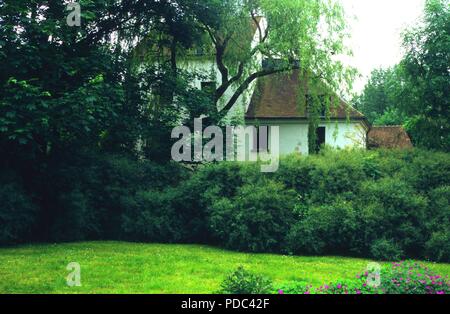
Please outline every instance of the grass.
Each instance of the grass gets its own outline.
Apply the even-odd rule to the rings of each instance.
[[[86,242],[80,243],[49,245],[33,245],[0,249],[0,293],[170,293],[212,293],[218,290],[221,282],[227,274],[242,265],[248,269],[266,276],[274,280],[275,285],[296,280],[306,281],[316,286],[338,279],[350,279],[365,268],[370,260],[338,257],[297,257],[263,254],[249,254],[232,252],[205,246],[191,245],[140,244],[117,242]],[[81,266],[81,287],[68,287],[65,279],[69,272],[65,269],[70,262],[78,262]],[[423,263],[441,275],[450,275],[450,264]]]

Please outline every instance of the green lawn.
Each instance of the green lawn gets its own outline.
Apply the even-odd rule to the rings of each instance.
[[[292,257],[276,255],[236,253],[205,246],[191,245],[138,244],[118,242],[88,242],[80,243],[49,245],[33,245],[0,249],[0,293],[211,293],[217,290],[225,275],[241,265],[255,272],[261,273],[273,279],[276,284],[296,280],[306,281],[316,286],[340,278],[352,278],[367,266],[369,260],[337,257]],[[68,273],[66,266],[71,262],[78,262],[81,266],[81,279],[82,287],[67,287],[65,279]],[[450,275],[450,265],[425,263],[441,275]]]

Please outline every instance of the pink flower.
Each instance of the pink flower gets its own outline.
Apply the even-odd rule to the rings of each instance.
[[[360,290],[356,290],[356,294],[359,294],[357,295],[361,294],[361,291]]]
[[[278,294],[284,294],[284,291],[280,289],[278,292]]]
[[[339,283],[337,286],[338,289],[341,289],[342,287],[341,283],[340,285]]]
[[[437,294],[439,295],[443,295],[446,293],[443,291],[437,291]]]

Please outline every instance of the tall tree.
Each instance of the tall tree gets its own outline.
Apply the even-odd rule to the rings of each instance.
[[[410,117],[407,126],[417,144],[421,146],[449,151],[450,147],[450,28],[450,2],[446,0],[427,0],[425,11],[424,25],[420,26],[409,31],[405,35],[404,44],[407,51],[402,64],[405,69],[406,78],[409,82],[407,92],[414,96],[414,100],[409,103],[400,102],[401,109]]]
[[[298,69],[309,75],[311,82],[318,81],[325,83],[337,92],[347,92],[355,72],[351,69],[344,66],[336,56],[351,53],[343,44],[346,34],[346,28],[343,9],[337,1],[281,0],[277,1],[265,0],[249,0],[243,1],[227,0],[225,1],[209,1],[209,8],[218,13],[211,15],[200,11],[196,16],[200,24],[209,35],[215,51],[215,61],[221,74],[219,85],[215,93],[215,99],[217,110],[217,120],[225,117],[240,97],[256,79],[276,73]],[[224,97],[229,90],[233,91],[231,98]],[[257,40],[252,43],[252,36],[256,30]],[[263,68],[261,60],[272,66]],[[261,20],[261,16],[265,16],[265,20]]]
[[[423,22],[417,27],[407,30],[404,35],[405,55],[400,63],[391,69],[374,71],[362,94],[355,100],[356,106],[366,114],[373,124],[403,124],[412,136],[414,143],[420,147],[450,151],[450,100],[450,4],[448,0],[427,0]]]
[[[376,125],[402,125],[406,120],[407,116],[401,113],[398,104],[399,94],[406,83],[403,77],[403,69],[398,65],[394,67],[386,69],[377,69],[372,72],[369,80],[361,94],[353,99],[354,106],[366,115],[370,123]]]

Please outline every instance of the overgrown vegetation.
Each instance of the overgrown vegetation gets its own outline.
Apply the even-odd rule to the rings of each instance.
[[[418,150],[396,151],[330,151],[317,156],[303,157],[293,155],[282,159],[279,171],[272,174],[262,174],[257,163],[222,163],[205,165],[192,172],[176,164],[162,166],[143,161],[131,162],[128,158],[108,157],[102,165],[94,164],[75,174],[77,167],[60,169],[79,178],[75,185],[70,182],[61,182],[68,193],[58,196],[59,211],[48,221],[44,211],[34,204],[19,187],[5,183],[0,194],[3,206],[0,212],[4,232],[0,240],[4,244],[31,241],[47,225],[49,241],[72,241],[90,239],[124,239],[134,241],[177,243],[199,243],[212,244],[235,250],[250,252],[274,252],[301,255],[322,255],[327,254],[365,256],[385,260],[395,260],[404,257],[449,261],[448,238],[450,231],[450,166],[448,154]],[[36,230],[32,238],[29,230]]]
[[[82,26],[68,26],[66,1],[9,0],[0,2],[0,107],[1,239],[2,244],[29,241],[65,241],[77,239],[119,238],[149,240],[180,241],[205,239],[204,215],[197,213],[203,206],[185,211],[184,203],[192,203],[197,196],[189,196],[190,182],[175,190],[169,190],[170,184],[181,182],[185,172],[170,164],[171,131],[174,126],[191,125],[195,117],[206,116],[208,121],[223,124],[236,101],[257,78],[275,73],[297,69],[300,62],[313,72],[320,69],[321,77],[338,87],[347,86],[353,72],[332,58],[332,54],[348,52],[343,43],[345,22],[341,6],[327,1],[278,1],[258,0],[244,1],[200,0],[152,1],[80,0]],[[221,77],[210,77],[209,70],[188,71],[180,65],[191,57],[193,51],[205,48],[203,58],[220,68]],[[213,95],[191,84],[195,81],[210,81],[217,85]],[[265,32],[260,27],[257,16],[263,9],[270,27]],[[256,54],[263,54],[268,62],[276,60],[281,63],[265,70]],[[256,47],[249,46],[256,31],[261,35]],[[316,31],[319,25],[325,28],[320,37]],[[233,85],[235,95],[226,99]],[[273,246],[269,238],[263,248]],[[155,197],[164,186],[164,194]],[[160,226],[151,229],[156,220]],[[138,216],[140,225],[133,222]]]
[[[283,160],[280,171],[270,175],[262,175],[257,164],[213,164],[201,166],[194,172],[170,162],[171,130],[174,126],[191,123],[193,118],[202,116],[223,124],[237,98],[259,77],[296,69],[321,76],[311,79],[318,89],[323,83],[337,90],[350,87],[354,71],[344,66],[332,56],[346,54],[344,16],[341,7],[333,1],[287,0],[235,1],[205,0],[144,1],[82,0],[83,28],[68,27],[65,1],[8,0],[0,2],[0,245],[7,245],[34,241],[45,242],[114,239],[151,242],[206,243],[248,252],[279,252],[291,254],[340,254],[389,259],[405,256],[449,261],[449,217],[450,167],[448,154],[423,151],[328,152],[316,157],[289,156]],[[426,29],[409,34],[411,46],[421,45],[418,51],[411,49],[404,67],[419,86],[413,119],[414,125],[431,127],[414,138],[424,146],[444,150],[448,144],[448,107],[448,63],[431,56],[448,56],[447,42],[441,45],[442,30],[447,30],[448,14],[439,5],[445,1],[429,0]],[[179,66],[192,50],[205,46],[212,49],[215,63],[222,75],[213,96],[192,86],[192,81],[206,73],[188,73]],[[262,9],[270,26],[254,49],[232,45],[247,38],[249,28],[262,33],[255,20]],[[265,56],[269,69],[255,63],[252,57],[259,53]],[[227,102],[223,97],[233,84],[238,89]]]

